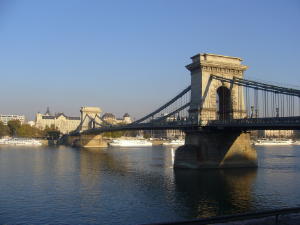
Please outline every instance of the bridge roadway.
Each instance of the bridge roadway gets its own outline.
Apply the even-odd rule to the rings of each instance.
[[[103,127],[95,128],[80,132],[73,133],[73,135],[86,134],[100,134],[106,132],[119,131],[142,130],[170,130],[174,129],[190,131],[195,130],[234,130],[246,131],[249,130],[300,130],[300,116],[296,116],[294,117],[280,117],[258,118],[230,119],[232,120],[213,120],[208,122],[206,126],[196,124],[191,121],[187,120],[166,122],[140,123],[135,123],[124,125],[112,125]]]

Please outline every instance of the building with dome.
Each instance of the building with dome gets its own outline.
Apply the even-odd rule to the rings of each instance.
[[[116,118],[114,114],[110,113],[104,113],[102,117],[102,120],[110,124],[116,124],[117,122],[116,123]]]
[[[129,114],[127,113],[124,114],[122,118],[116,118],[116,116],[114,114],[110,113],[105,113],[104,115],[103,113],[102,120],[104,121],[111,124],[128,124],[133,122]]]
[[[133,122],[132,118],[130,116],[128,113],[125,113],[123,116],[123,123],[128,124]]]

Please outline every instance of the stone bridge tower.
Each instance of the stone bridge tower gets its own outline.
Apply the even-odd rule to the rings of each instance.
[[[81,107],[80,111],[81,113],[81,124],[80,131],[84,131],[90,129],[99,127],[99,124],[101,124],[100,114],[102,110],[98,107]],[[79,137],[74,137],[76,138],[73,142],[72,140],[72,145],[79,147],[90,148],[94,148],[105,147],[107,146],[107,142],[103,139],[101,134],[84,134],[84,132],[79,135]]]
[[[242,88],[236,85],[232,86],[228,83],[223,83],[215,79],[211,79],[211,75],[221,76],[232,80],[234,77],[243,78],[244,71],[247,69],[247,66],[241,64],[242,59],[240,58],[206,53],[204,54],[198,54],[192,57],[192,63],[185,67],[191,72],[191,95],[190,118],[196,122],[196,121],[204,126],[209,120],[214,120],[219,119],[224,120],[234,118],[244,118],[246,115],[245,106]]]
[[[93,128],[99,127],[100,126],[96,123],[101,124],[100,116],[101,110],[99,107],[81,107],[80,111],[81,113],[81,123],[82,121],[81,131],[87,130]]]
[[[180,147],[176,151],[174,165],[175,168],[214,168],[237,167],[257,167],[257,157],[255,149],[252,148],[250,141],[250,134],[241,130],[209,129],[204,126],[211,120],[227,120],[241,118],[246,116],[243,88],[238,86],[212,79],[211,75],[221,76],[229,79],[242,78],[247,66],[241,64],[241,58],[210,54],[199,54],[192,57],[192,63],[185,67],[191,72],[191,103],[189,111],[189,115],[190,119],[203,126],[197,130],[186,130],[185,145]]]

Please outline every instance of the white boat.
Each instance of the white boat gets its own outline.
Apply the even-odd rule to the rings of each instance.
[[[40,146],[43,144],[39,141],[34,139],[16,138],[3,138],[5,139],[0,139],[0,145],[10,145],[27,146]]]
[[[1,138],[0,140],[0,144],[3,144],[7,142],[10,138]]]
[[[163,145],[167,146],[171,146],[169,145],[174,146],[180,146],[185,144],[185,141],[180,139],[176,139],[178,140],[172,140],[169,142],[164,142]]]
[[[147,146],[152,146],[152,142],[146,141],[148,140],[138,139],[113,139],[115,140],[111,140],[113,141],[108,144],[111,146],[115,146],[126,147],[130,147]]]
[[[285,145],[291,145],[295,142],[292,141],[292,139],[260,139],[258,140],[253,144],[257,146],[263,146],[261,145],[268,146]]]

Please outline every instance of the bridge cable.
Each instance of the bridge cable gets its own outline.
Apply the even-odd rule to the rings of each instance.
[[[142,122],[160,112],[165,109],[173,103],[178,99],[188,92],[189,91],[191,90],[191,86],[189,86],[181,92],[176,96],[168,102],[162,106],[160,107],[156,110],[140,119],[132,123],[134,123],[134,124]]]

